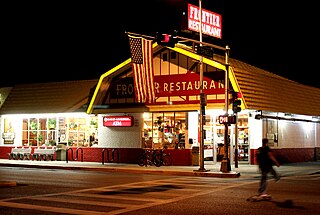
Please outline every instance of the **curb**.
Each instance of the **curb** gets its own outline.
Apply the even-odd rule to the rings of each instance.
[[[238,172],[233,171],[226,173],[221,172],[205,171],[203,172],[191,170],[190,171],[182,170],[169,170],[167,169],[163,170],[136,168],[118,167],[90,167],[86,166],[82,167],[76,166],[68,166],[50,165],[16,164],[5,163],[0,163],[0,166],[19,167],[29,168],[52,169],[76,170],[96,171],[111,172],[120,172],[140,174],[152,174],[165,175],[188,176],[210,177],[227,178],[236,178],[240,177],[240,173]]]

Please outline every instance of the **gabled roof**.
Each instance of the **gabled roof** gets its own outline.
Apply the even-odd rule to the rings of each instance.
[[[235,80],[243,96],[247,109],[267,111],[288,113],[315,116],[320,116],[320,88],[313,87],[305,85],[299,83],[280,76],[240,61],[235,59],[230,58],[231,69],[234,74]],[[220,58],[220,61],[225,59]]]
[[[229,72],[229,78],[231,82],[232,88],[234,90],[242,93],[243,97],[242,99],[244,108],[254,110],[258,110],[274,112],[281,112],[313,116],[320,116],[320,88],[312,87],[301,84],[248,64],[235,59],[229,58],[229,63],[230,67]],[[87,114],[93,112],[93,106],[99,104],[97,97],[98,98],[102,96],[101,93],[105,93],[107,89],[100,89],[102,84],[108,82],[108,78],[131,67],[131,59],[129,59],[108,71],[101,76],[87,110]],[[225,64],[225,57],[215,54],[213,60],[203,57],[203,63],[207,64],[220,69],[226,71]],[[200,60],[200,56],[193,52],[190,48],[177,44],[175,48],[166,47],[168,48],[192,58],[196,60]],[[159,46],[155,43],[153,47],[154,53],[162,47]]]
[[[0,110],[1,108],[4,103],[4,102],[9,94],[12,88],[13,87],[1,87],[0,90]]]
[[[57,113],[78,112],[80,111],[85,112],[86,108],[85,106],[88,102],[89,95],[91,91],[91,89],[95,87],[97,80],[80,80],[76,81],[56,82],[46,83],[24,84],[14,86],[11,91],[0,110],[0,114],[21,114],[44,113]]]

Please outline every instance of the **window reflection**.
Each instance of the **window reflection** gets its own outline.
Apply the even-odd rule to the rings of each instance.
[[[69,146],[84,147],[90,146],[89,141],[90,134],[95,133],[97,134],[98,125],[97,123],[98,121],[96,116],[91,116],[87,117],[48,117],[35,118],[37,117],[25,118],[23,119],[22,128],[22,146],[56,146],[59,142]]]
[[[145,122],[144,126],[143,139],[144,142],[148,141],[151,136],[152,140],[152,148],[185,148],[185,138],[186,124],[186,120],[187,112],[160,112],[158,113],[145,113],[144,118],[144,122]]]

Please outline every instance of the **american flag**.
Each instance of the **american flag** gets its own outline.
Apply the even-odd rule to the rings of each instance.
[[[151,103],[155,100],[154,82],[153,59],[152,44],[152,40],[148,40],[144,38],[140,37],[136,37],[131,35],[127,35],[129,36],[129,41],[131,54],[132,70],[133,68],[134,78],[135,92],[138,103]]]

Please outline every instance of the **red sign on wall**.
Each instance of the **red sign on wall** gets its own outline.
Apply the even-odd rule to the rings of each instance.
[[[199,95],[200,85],[199,74],[193,72],[189,72],[185,74],[166,75],[158,76],[154,76],[155,88],[155,93],[157,97],[166,96],[182,96]],[[204,91],[207,95],[218,94],[224,94],[225,91],[224,86],[221,82],[216,81],[204,75],[203,80],[203,85]]]
[[[133,116],[104,116],[103,119],[103,126],[108,127],[129,127],[133,126]]]

